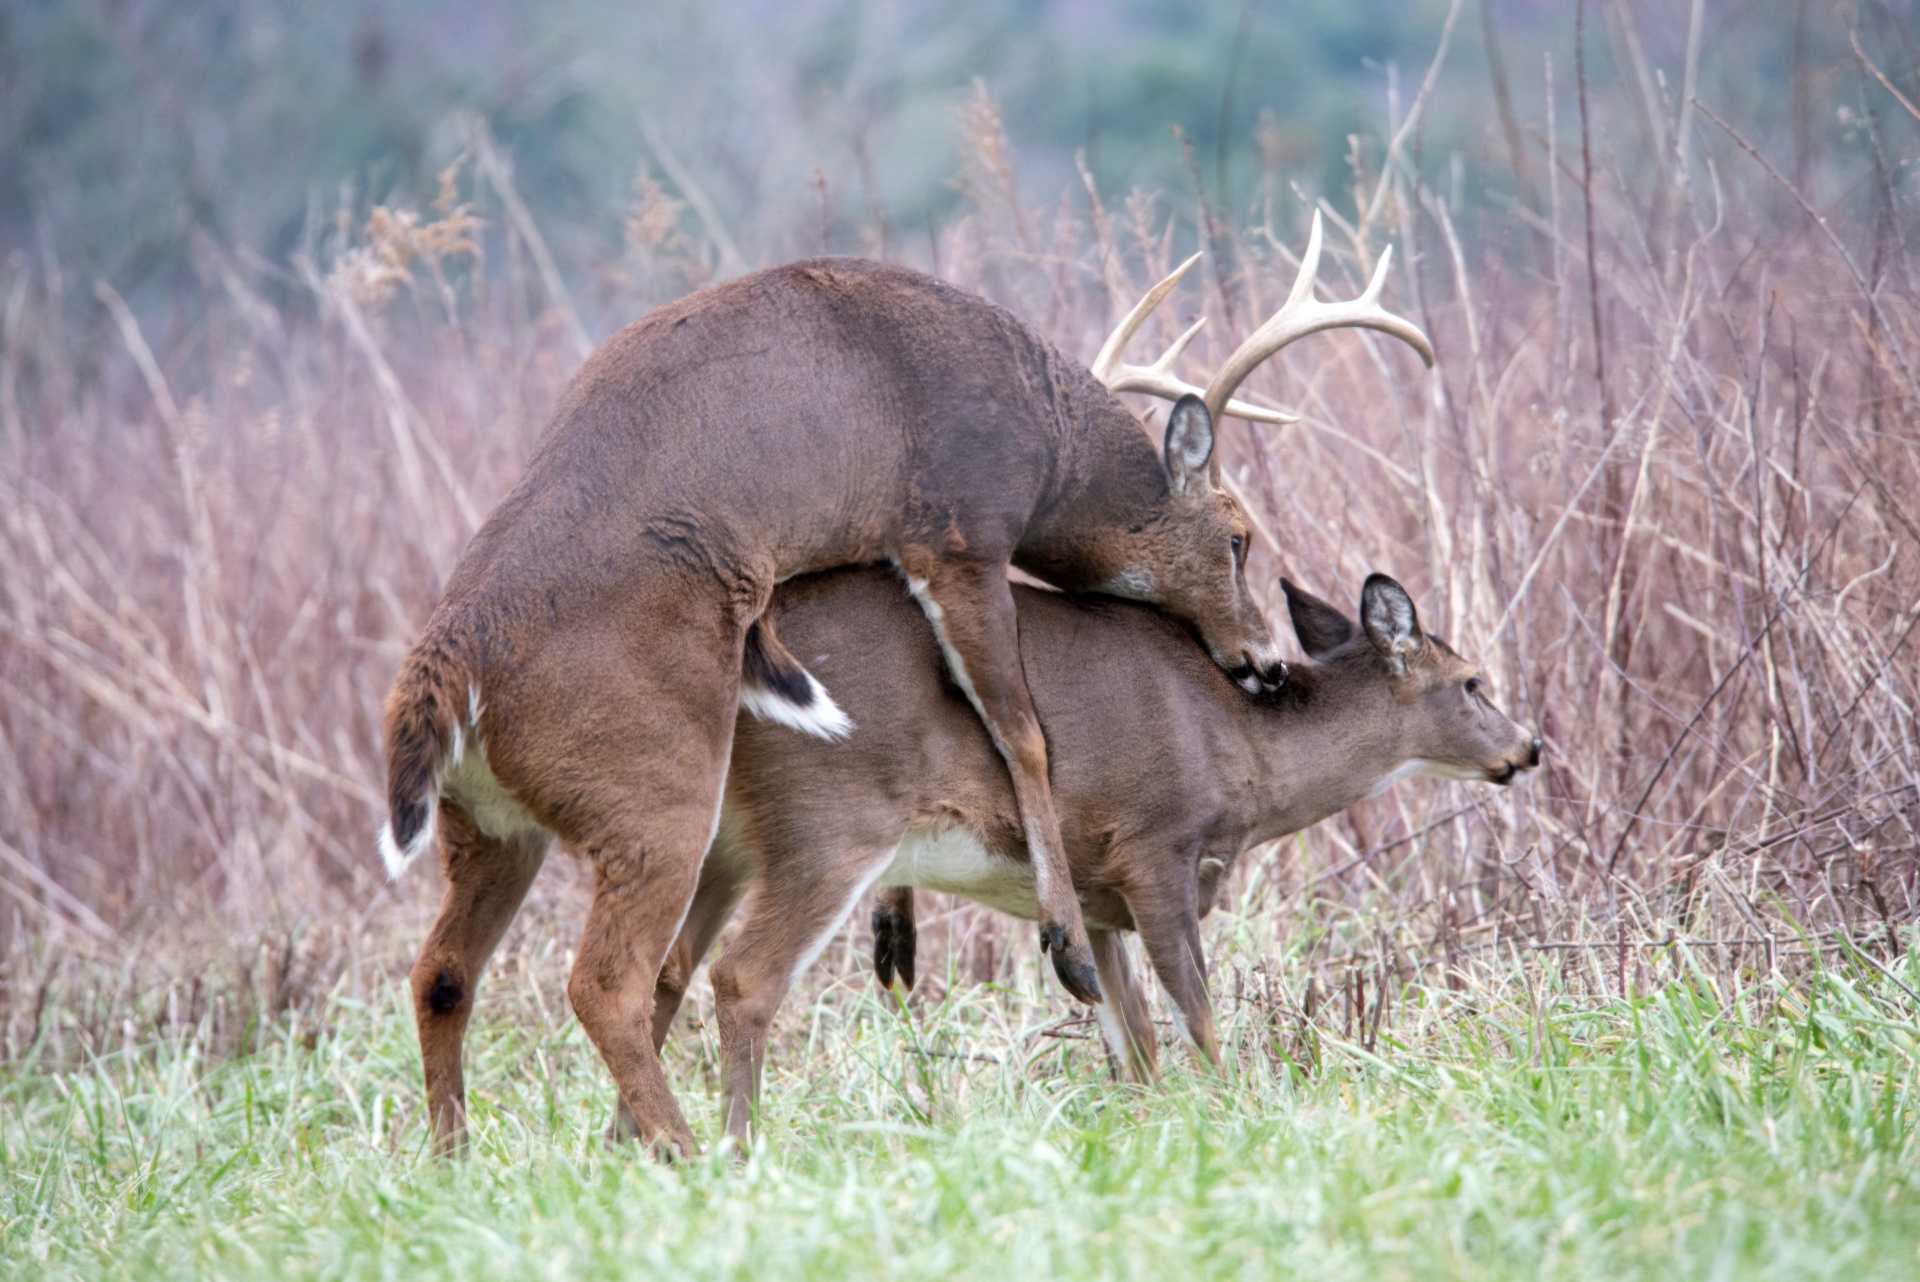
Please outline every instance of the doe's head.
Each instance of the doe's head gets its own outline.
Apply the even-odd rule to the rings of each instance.
[[[1362,589],[1359,623],[1285,579],[1281,581],[1296,634],[1304,650],[1319,663],[1367,672],[1386,687],[1392,697],[1375,706],[1385,733],[1410,771],[1460,780],[1481,780],[1503,785],[1540,764],[1541,740],[1503,714],[1492,702],[1476,665],[1421,628],[1413,601],[1403,587],[1387,575],[1369,575]]]

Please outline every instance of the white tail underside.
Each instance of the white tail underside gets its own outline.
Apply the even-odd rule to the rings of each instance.
[[[855,727],[850,719],[811,673],[805,673],[812,696],[809,705],[802,707],[781,695],[744,682],[740,686],[739,703],[742,709],[760,720],[773,722],[828,741],[847,739]]]

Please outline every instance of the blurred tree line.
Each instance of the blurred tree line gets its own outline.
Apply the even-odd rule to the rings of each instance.
[[[1392,112],[1404,112],[1444,35],[1449,56],[1417,140],[1418,164],[1466,222],[1544,179],[1545,75],[1549,56],[1560,88],[1559,130],[1571,133],[1573,0],[1465,0],[1448,31],[1451,0],[720,0],[320,3],[309,0],[10,0],[0,8],[0,252],[52,279],[102,277],[149,307],[187,279],[195,234],[282,264],[317,224],[393,200],[419,205],[481,119],[515,167],[517,185],[569,274],[618,251],[637,179],[704,203],[752,265],[815,252],[893,252],[953,213],[965,108],[980,85],[998,103],[1024,195],[1080,194],[1079,152],[1106,193],[1151,188],[1238,219],[1321,194],[1350,211],[1354,172],[1379,159]],[[1873,123],[1860,106],[1847,31],[1860,28],[1895,82],[1913,91],[1917,57],[1909,5],[1901,0],[1710,0],[1696,35],[1687,2],[1587,0],[1587,60],[1605,164],[1657,164],[1690,38],[1701,41],[1699,92],[1807,182],[1823,148],[1847,146]]]

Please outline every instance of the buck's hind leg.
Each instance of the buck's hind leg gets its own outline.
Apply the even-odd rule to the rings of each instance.
[[[693,975],[736,908],[749,882],[745,869],[720,859],[710,850],[686,919],[660,970],[655,989],[651,1029],[656,1056],[661,1052]],[[636,1139],[641,1136],[631,1111],[616,1090],[616,1116],[609,1138]]]
[[[489,763],[502,784],[593,869],[593,894],[568,986],[569,1001],[585,1032],[607,1064],[640,1137],[655,1148],[698,1151],[654,1049],[655,982],[693,900],[705,854],[715,834],[735,724],[744,633],[759,604],[715,591],[712,581],[695,576],[653,581],[639,607],[601,628],[580,627],[565,633],[565,643],[541,647],[481,696],[495,715],[510,715],[513,734],[488,736]]]
[[[428,1111],[437,1151],[448,1154],[465,1148],[466,1120],[462,1050],[480,976],[543,861],[550,840],[544,832],[497,838],[482,833],[459,804],[444,798],[439,808],[438,834],[448,885],[439,915],[412,969],[411,984],[426,1087]]]
[[[897,977],[907,992],[911,992],[915,984],[917,939],[913,886],[883,888],[876,893],[871,923],[874,939],[874,961],[876,978],[883,988],[891,990]]]
[[[1101,992],[1050,789],[1046,743],[1027,688],[1018,641],[1017,618],[1003,563],[985,564],[939,558],[926,549],[901,548],[898,562],[911,590],[933,626],[951,672],[988,727],[998,750],[1008,764],[1036,881],[1042,949],[1051,952],[1056,972],[1069,993],[1085,1003],[1098,1004]]]
[[[1144,994],[1133,975],[1122,933],[1095,929],[1090,931],[1090,941],[1106,999],[1096,1010],[1104,1039],[1124,1079],[1147,1084],[1158,1080],[1157,1043]]]

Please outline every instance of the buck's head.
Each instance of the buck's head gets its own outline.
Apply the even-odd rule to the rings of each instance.
[[[1115,568],[1110,579],[1092,586],[1108,594],[1150,601],[1189,622],[1214,661],[1249,693],[1277,686],[1286,679],[1286,665],[1246,584],[1245,567],[1251,540],[1250,527],[1236,499],[1218,484],[1213,466],[1214,436],[1211,416],[1197,395],[1182,395],[1169,417],[1164,446],[1165,492],[1123,530],[1111,533],[1104,559]]]
[[[1283,306],[1236,348],[1203,389],[1178,379],[1172,368],[1206,321],[1202,316],[1150,366],[1126,365],[1123,352],[1144,321],[1200,259],[1198,253],[1143,297],[1107,339],[1091,368],[1095,377],[1113,391],[1141,392],[1176,401],[1166,434],[1164,460],[1169,490],[1162,510],[1122,553],[1120,566],[1101,590],[1154,602],[1191,622],[1214,660],[1250,693],[1284,682],[1286,669],[1246,588],[1244,571],[1251,535],[1233,484],[1225,478],[1214,445],[1214,426],[1224,415],[1277,424],[1297,422],[1297,416],[1234,399],[1234,392],[1258,366],[1298,339],[1326,329],[1358,327],[1388,333],[1412,346],[1431,367],[1432,346],[1420,328],[1379,305],[1392,253],[1384,252],[1362,297],[1343,303],[1322,303],[1312,296],[1323,237],[1317,212],[1295,284]]]
[[[1365,700],[1355,708],[1355,722],[1365,719],[1367,738],[1390,746],[1400,765],[1381,780],[1381,788],[1406,774],[1423,773],[1446,778],[1507,784],[1540,763],[1541,742],[1494,707],[1476,666],[1438,638],[1422,632],[1414,604],[1402,586],[1386,575],[1372,574],[1364,583],[1358,624],[1331,605],[1282,580],[1295,633],[1308,656],[1361,684],[1377,686],[1388,697]]]

